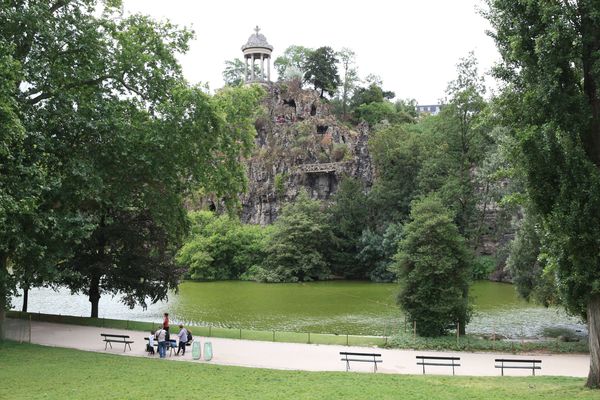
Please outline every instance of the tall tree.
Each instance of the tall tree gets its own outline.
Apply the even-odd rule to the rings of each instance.
[[[429,152],[427,156],[428,162],[424,164],[420,178],[420,190],[424,193],[437,192],[446,205],[455,211],[457,225],[461,234],[467,238],[474,249],[478,242],[476,226],[480,218],[478,206],[480,194],[476,182],[476,173],[481,166],[490,140],[483,117],[487,104],[484,98],[485,88],[482,76],[478,74],[477,61],[472,52],[466,57],[461,59],[457,66],[457,78],[449,83],[447,90],[447,102],[440,114],[432,123],[431,141],[432,145],[428,146]]]
[[[356,56],[355,52],[347,48],[342,48],[337,54],[341,63],[342,71],[341,99],[342,103],[342,114],[345,119],[347,116],[347,112],[349,99],[359,79],[357,69],[355,65],[355,58]]]
[[[555,274],[565,306],[572,312],[582,315],[587,319],[589,331],[590,369],[586,385],[591,388],[600,388],[600,256],[598,240],[600,236],[600,89],[600,3],[595,0],[554,1],[532,0],[488,0],[489,10],[487,16],[493,28],[492,36],[495,40],[503,60],[495,71],[495,75],[506,82],[502,103],[507,125],[514,127],[514,134],[520,145],[523,168],[526,174],[527,190],[534,210],[542,220],[542,245]]]
[[[267,257],[265,261],[266,276],[272,281],[286,282],[295,281],[308,281],[326,278],[330,275],[330,266],[327,259],[326,254],[333,241],[330,227],[327,220],[327,215],[323,212],[321,203],[308,197],[307,191],[301,191],[293,203],[284,206],[281,214],[274,224],[267,250]]]
[[[124,19],[119,12],[119,1],[78,0],[50,2],[31,0],[24,7],[21,1],[7,1],[0,10],[0,39],[6,42],[12,58],[20,64],[22,72],[13,83],[13,100],[22,116],[25,142],[33,142],[44,158],[39,162],[44,175],[43,190],[33,213],[45,229],[55,234],[38,238],[48,252],[50,239],[61,244],[61,277],[72,289],[88,294],[92,307],[92,316],[97,316],[99,299],[103,291],[121,294],[128,305],[161,299],[177,281],[177,271],[172,262],[174,251],[188,227],[181,200],[191,188],[200,186],[231,203],[235,193],[244,187],[246,176],[238,160],[248,152],[253,142],[253,118],[261,88],[248,87],[225,91],[211,98],[199,88],[187,87],[175,54],[186,51],[192,33],[166,22],[159,23],[138,14]],[[7,230],[7,243],[24,244],[18,229]],[[15,255],[2,256],[2,267],[19,260]],[[34,181],[22,179],[22,188],[35,188]]]
[[[331,47],[325,46],[317,49],[309,54],[304,65],[305,71],[304,80],[314,86],[315,90],[320,90],[320,96],[323,97],[325,91],[332,97],[340,84],[340,79],[337,67],[338,60],[335,52]]]
[[[337,275],[352,279],[363,279],[368,277],[367,265],[357,262],[358,248],[360,237],[368,221],[368,211],[365,206],[367,198],[363,186],[360,181],[350,177],[346,177],[341,181],[334,198],[334,203],[328,210],[331,221],[336,221],[331,227],[336,240],[333,246],[332,257],[332,271]]]
[[[30,187],[23,184],[27,178],[31,178],[30,174],[37,175],[37,171],[28,169],[23,144],[25,137],[25,133],[18,114],[16,101],[14,99],[16,89],[15,84],[18,79],[19,64],[11,57],[9,44],[0,38],[0,340],[4,339],[4,320],[5,310],[10,301],[14,286],[11,264],[11,260],[22,238],[23,226],[21,222],[22,217],[34,212],[38,201],[39,193],[34,186]]]
[[[403,287],[398,297],[398,301],[410,319],[416,321],[417,332],[423,336],[438,336],[445,333],[448,326],[456,323],[465,324],[469,319],[468,296],[463,296],[468,289],[471,272],[471,259],[464,242],[449,212],[435,196],[413,202],[411,212],[411,222],[405,226],[405,234],[400,243],[396,259],[399,276],[404,278]]]

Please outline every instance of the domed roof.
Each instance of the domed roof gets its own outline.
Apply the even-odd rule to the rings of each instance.
[[[246,44],[242,46],[242,51],[243,51],[249,48],[263,48],[273,50],[273,46],[268,43],[266,37],[262,34],[259,33],[259,28],[258,25],[255,29],[256,32],[250,36]]]

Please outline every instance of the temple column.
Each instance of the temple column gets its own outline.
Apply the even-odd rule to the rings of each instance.
[[[255,61],[255,57],[253,53],[252,55],[251,72],[252,81],[256,80],[255,79],[255,67],[254,69]]]
[[[261,80],[263,80],[265,79],[264,66],[264,54],[261,53]]]
[[[267,60],[267,80],[270,81],[270,56]]]
[[[244,80],[247,81],[248,81],[248,57],[244,57],[245,59],[245,69]]]

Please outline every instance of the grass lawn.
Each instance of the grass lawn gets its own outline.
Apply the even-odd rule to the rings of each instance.
[[[0,399],[167,399],[393,399],[509,399],[513,400],[540,399],[600,399],[600,392],[583,389],[584,380],[575,378],[535,377],[522,378],[506,377],[477,378],[473,377],[390,375],[361,373],[280,371],[200,364],[104,354],[10,342],[0,343]]]

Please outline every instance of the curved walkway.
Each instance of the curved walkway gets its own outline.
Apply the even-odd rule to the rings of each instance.
[[[212,342],[214,358],[208,363],[215,364],[259,368],[312,371],[345,371],[345,363],[340,360],[339,351],[373,352],[382,353],[383,363],[378,365],[378,372],[397,374],[422,374],[422,369],[416,365],[415,355],[460,356],[462,365],[456,369],[456,375],[479,376],[499,376],[499,370],[494,368],[494,359],[503,356],[515,358],[513,354],[491,353],[442,352],[370,348],[364,347],[267,342],[200,337],[202,344],[206,341]],[[146,357],[144,337],[149,333],[142,332],[32,321],[31,342],[36,344],[131,356]],[[586,377],[589,369],[589,355],[577,354],[535,354],[535,359],[542,359],[542,369],[535,375]],[[133,339],[132,351],[123,352],[123,347],[117,344],[111,349],[105,350],[99,333],[127,334]],[[28,322],[14,319],[7,319],[6,328],[7,339],[29,341]],[[351,363],[352,371],[372,372],[372,363]],[[427,372],[437,374],[451,374],[450,367],[428,367]],[[186,361],[200,363],[207,362],[192,360],[190,350],[183,357],[167,356],[167,360]],[[531,371],[523,370],[509,370],[508,375],[529,375]]]

